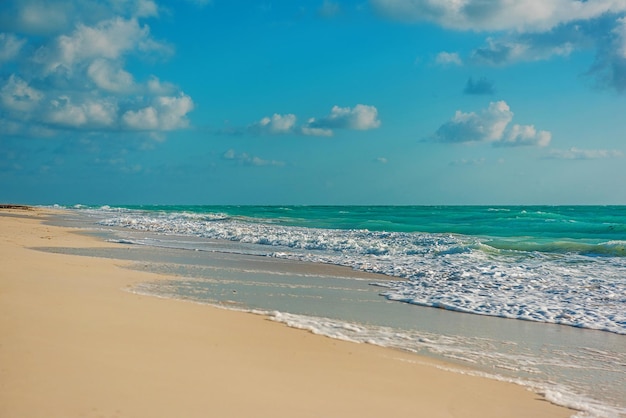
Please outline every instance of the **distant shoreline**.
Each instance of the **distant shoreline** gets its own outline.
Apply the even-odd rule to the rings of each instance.
[[[33,210],[34,208],[32,206],[15,204],[0,204],[0,209],[5,209],[24,210]]]

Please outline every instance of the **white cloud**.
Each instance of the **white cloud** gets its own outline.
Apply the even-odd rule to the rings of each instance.
[[[72,103],[71,97],[66,96],[63,96],[51,101],[51,107],[47,113],[46,118],[50,124],[76,128],[81,127],[88,127],[92,128],[105,127],[109,127],[116,122],[117,116],[117,104],[111,101],[104,101],[86,100],[77,104]]]
[[[477,0],[371,0],[376,9],[386,16],[403,21],[416,22],[422,21],[435,23],[447,28],[480,31],[490,31],[511,30],[520,32],[547,31],[559,25],[574,21],[591,19],[599,17],[607,13],[617,13],[626,11],[626,3],[622,0],[597,0],[591,1],[569,0],[495,0],[491,1]]]
[[[169,95],[173,94],[176,90],[176,86],[171,83],[166,82],[162,82],[155,76],[151,76],[147,83],[147,89],[150,94],[161,95]]]
[[[122,120],[125,126],[131,129],[140,130],[157,130],[159,127],[159,118],[157,110],[153,107],[147,107],[135,111],[131,110],[124,113]]]
[[[452,120],[441,126],[435,134],[434,139],[439,142],[457,143],[470,142],[482,142],[480,141],[492,142],[501,140],[508,123],[513,119],[513,114],[510,110],[509,106],[503,101],[491,102],[488,108],[483,110],[479,114],[472,112],[466,113],[457,110]]]
[[[249,127],[249,130],[255,133],[264,134],[285,134],[292,133],[297,119],[294,114],[287,114],[283,115],[275,114],[271,117],[265,117],[260,120]]]
[[[455,52],[453,53],[443,51],[438,54],[435,59],[435,63],[439,65],[445,66],[449,66],[454,65],[459,66],[463,65],[462,59],[460,58],[459,54]]]
[[[388,163],[388,159],[385,157],[377,157],[375,161],[382,164],[386,164]]]
[[[297,117],[293,114],[275,114],[271,117],[266,117],[248,127],[247,131],[256,134],[299,134],[309,136],[322,136],[329,137],[334,135],[334,129],[370,130],[380,126],[380,122],[377,109],[373,106],[358,104],[354,108],[334,106],[329,115],[321,119],[313,118],[309,118],[306,124],[299,126],[296,125]],[[234,134],[241,131],[235,130]]]
[[[168,131],[185,128],[189,123],[187,115],[194,107],[192,99],[183,93],[173,96],[159,96],[154,98],[151,105],[127,110],[121,115],[117,97],[111,96],[100,97],[87,94],[61,94],[49,97],[43,92],[32,87],[18,76],[12,75],[0,90],[0,107],[13,117],[4,123],[8,126],[24,127],[11,130],[16,133],[27,131],[26,126],[43,128],[46,126],[59,129],[100,130],[116,130],[120,128],[149,131]]]
[[[326,130],[341,129],[368,130],[378,128],[380,124],[376,107],[362,104],[357,104],[354,108],[334,106],[331,110],[331,114],[321,119],[310,119],[306,127],[309,129],[322,129],[322,133]]]
[[[192,99],[187,95],[181,93],[177,96],[165,96],[157,98],[157,107],[161,121],[160,121],[161,130],[172,130],[187,127],[189,123],[186,116],[194,107]]]
[[[122,116],[122,122],[125,127],[135,130],[153,131],[156,130],[168,131],[187,127],[189,123],[186,115],[193,109],[194,105],[192,99],[183,93],[177,96],[167,96],[157,97],[152,105],[138,110],[128,110]]]
[[[153,17],[158,16],[158,7],[154,1],[150,0],[137,0],[134,6],[133,16],[138,17]]]
[[[9,33],[0,33],[0,63],[12,60],[18,55],[26,40],[19,38],[13,34]]]
[[[101,59],[96,59],[88,66],[87,73],[91,79],[99,88],[113,92],[131,92],[134,87],[134,82],[133,77],[131,74],[119,67],[119,63],[118,62]]]
[[[63,94],[49,98],[42,92],[29,86],[23,79],[13,75],[0,90],[0,106],[13,116],[12,124],[16,126],[25,125],[14,132],[25,131],[26,125],[39,124],[46,126],[63,129],[94,130],[115,130],[120,128],[132,130],[153,131],[168,131],[185,128],[190,124],[186,116],[194,107],[192,99],[183,93],[173,96],[157,96],[152,101],[152,105],[124,111],[121,115],[117,97],[90,97],[89,95]]]
[[[594,159],[617,158],[623,157],[623,152],[618,150],[607,150],[599,149],[595,150],[591,149],[581,149],[574,147],[566,150],[551,150],[547,157],[548,158],[572,160],[587,160]]]
[[[29,84],[18,76],[12,75],[0,91],[0,98],[4,107],[10,111],[29,112],[36,108],[44,97],[43,93],[29,86]]]
[[[488,142],[498,146],[532,146],[545,147],[550,143],[551,133],[547,131],[537,131],[533,125],[522,125],[516,124],[507,130],[508,125],[513,119],[514,115],[505,101],[491,102],[489,106],[478,113],[471,112],[467,113],[457,110],[453,118],[448,122],[440,126],[433,136],[435,142],[450,143]]]
[[[147,25],[140,26],[136,19],[124,19],[119,17],[103,21],[92,27],[79,23],[72,34],[59,36],[52,47],[45,47],[39,50],[36,58],[45,68],[48,73],[61,68],[71,74],[76,65],[86,61],[100,59],[117,60],[127,53],[139,51],[157,51],[167,50],[167,46],[158,43],[151,39]]]
[[[551,133],[547,131],[537,131],[533,125],[522,125],[514,124],[507,134],[499,144],[505,146],[532,146],[545,147],[549,145],[551,140]]]
[[[0,86],[0,115],[4,126],[11,126],[16,136],[37,130],[58,134],[64,131],[149,131],[154,138],[162,132],[185,128],[189,125],[188,114],[194,107],[193,100],[172,83],[150,76],[145,80],[139,80],[124,66],[127,58],[172,52],[169,45],[153,40],[148,26],[138,19],[158,16],[159,9],[153,0],[113,0],[106,2],[91,0],[60,0],[53,2],[38,0],[4,0],[8,10],[0,10],[0,23],[22,33],[38,36],[21,39],[11,34],[0,34],[0,62],[15,58],[18,68],[28,69],[12,76]],[[30,55],[22,53],[25,41],[32,45]]]

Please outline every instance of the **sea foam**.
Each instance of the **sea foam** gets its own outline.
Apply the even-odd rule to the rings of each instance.
[[[102,221],[101,225],[127,228],[167,235],[190,236],[256,245],[266,256],[340,265],[363,271],[385,274],[402,280],[376,282],[383,296],[390,300],[469,313],[559,324],[626,334],[626,257],[587,255],[583,252],[523,250],[493,247],[488,239],[452,234],[416,233],[308,228],[238,220],[223,214],[146,214],[126,212]],[[604,242],[599,248],[609,247],[621,251],[624,244],[620,241]]]

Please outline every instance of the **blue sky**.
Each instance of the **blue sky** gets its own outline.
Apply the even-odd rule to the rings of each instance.
[[[0,201],[43,204],[626,204],[626,0],[466,0],[252,1],[60,0],[5,0],[0,3]]]

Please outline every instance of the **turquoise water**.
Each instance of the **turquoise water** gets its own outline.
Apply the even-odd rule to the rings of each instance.
[[[254,222],[311,228],[340,229],[366,229],[372,231],[447,233],[488,238],[490,245],[499,249],[550,252],[577,252],[588,254],[626,256],[626,206],[509,206],[505,207],[459,206],[218,206],[121,206],[125,208],[153,212],[204,214]]]
[[[223,214],[234,217],[282,222],[287,225],[321,228],[384,230],[398,232],[445,232],[472,235],[486,235],[505,236],[518,235],[517,232],[531,230],[546,236],[558,236],[570,231],[583,235],[588,234],[598,234],[616,237],[620,234],[623,238],[626,233],[626,206],[426,206],[118,206],[124,208],[149,211],[184,212],[207,214]],[[489,227],[490,233],[484,234],[484,227]]]

